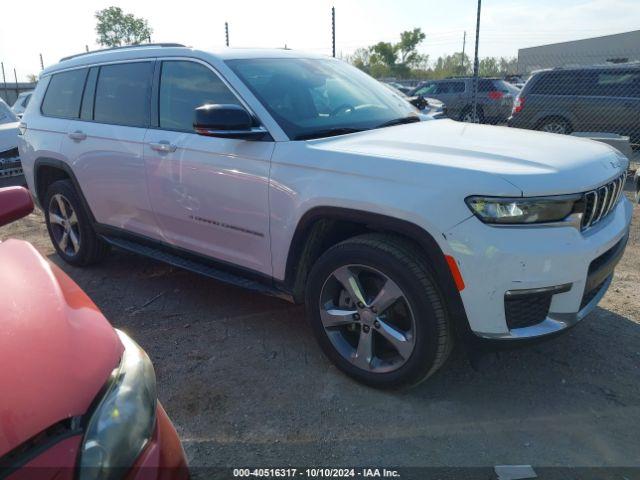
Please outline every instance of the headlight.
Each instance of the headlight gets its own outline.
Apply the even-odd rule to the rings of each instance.
[[[494,224],[530,224],[554,222],[562,221],[572,214],[582,212],[582,195],[567,195],[565,196],[520,198],[490,197],[473,196],[466,199],[466,203],[473,213],[485,223]]]
[[[91,417],[87,426],[80,455],[80,463],[79,480],[109,480],[121,477],[123,468],[131,468],[153,434],[156,417],[156,383],[155,374],[151,361],[143,350],[123,332],[117,332],[125,348],[120,366],[114,371],[111,383]]]

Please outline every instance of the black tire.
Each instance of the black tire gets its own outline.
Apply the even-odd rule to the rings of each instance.
[[[51,184],[47,190],[43,207],[47,227],[52,243],[58,254],[65,262],[77,266],[86,266],[97,263],[105,257],[109,250],[109,245],[100,238],[95,232],[89,214],[85,209],[71,181],[67,180],[60,180]],[[52,206],[52,200],[60,196],[64,199],[75,214],[76,221],[74,231],[78,246],[77,251],[71,253],[72,247],[64,251],[56,239],[62,229],[57,223],[52,224],[51,218],[54,213],[56,206]]]
[[[309,276],[306,291],[307,318],[323,351],[336,366],[346,374],[363,383],[376,388],[396,388],[414,385],[424,380],[437,371],[445,362],[453,348],[453,331],[443,296],[427,266],[425,257],[413,244],[393,235],[379,234],[365,234],[337,244],[322,255],[313,266]],[[321,294],[323,287],[335,270],[346,265],[356,264],[370,267],[379,271],[395,282],[402,292],[415,320],[415,344],[409,358],[396,370],[383,373],[367,371],[354,365],[335,348],[327,334],[321,318]]]
[[[569,121],[561,117],[547,117],[540,122],[538,126],[537,130],[543,131],[548,133],[565,134],[572,134],[573,129]]]
[[[477,122],[473,122],[466,118],[467,116],[472,117],[473,108],[471,106],[467,106],[460,114],[459,121],[467,123],[475,123],[484,124],[484,114],[482,108],[478,105],[476,113],[477,117]]]

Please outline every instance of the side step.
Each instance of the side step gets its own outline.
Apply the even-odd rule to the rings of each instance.
[[[160,261],[186,270],[212,278],[219,281],[263,294],[280,298],[288,301],[292,301],[291,295],[286,292],[268,284],[247,278],[222,270],[211,265],[204,261],[199,261],[194,258],[187,258],[165,250],[126,239],[118,237],[102,235],[103,239],[113,246]]]

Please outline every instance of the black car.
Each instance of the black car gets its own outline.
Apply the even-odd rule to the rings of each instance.
[[[516,100],[508,125],[513,127],[540,130],[553,133],[568,134],[575,132],[604,132],[629,136],[632,143],[640,144],[640,64],[628,64],[585,67],[559,68],[535,72],[525,85]]]

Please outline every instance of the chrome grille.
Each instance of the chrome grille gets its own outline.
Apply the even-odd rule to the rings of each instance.
[[[623,192],[627,174],[626,172],[610,182],[598,188],[585,193],[584,198],[585,209],[583,214],[581,228],[584,230],[594,225],[607,216],[617,204]]]

